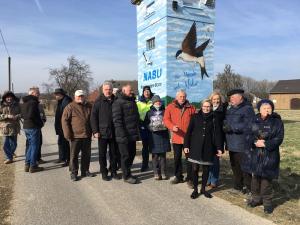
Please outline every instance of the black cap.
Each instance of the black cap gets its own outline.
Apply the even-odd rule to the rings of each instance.
[[[235,94],[244,94],[244,90],[242,89],[234,89],[230,90],[227,94],[228,98],[229,97]]]
[[[61,88],[57,88],[56,90],[55,88],[54,94],[60,94],[65,95],[65,91]]]
[[[257,108],[259,112],[261,106],[263,105],[261,104],[269,104],[271,106],[272,110],[273,113],[274,109],[274,104],[271,100],[267,99],[264,99],[260,100],[257,104]]]

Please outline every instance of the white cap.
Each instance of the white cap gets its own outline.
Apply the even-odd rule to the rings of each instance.
[[[83,90],[77,90],[75,93],[76,98],[77,97],[80,96],[84,96],[85,94]]]

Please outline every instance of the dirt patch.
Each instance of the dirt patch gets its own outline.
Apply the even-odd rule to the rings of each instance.
[[[15,165],[13,164],[6,165],[2,162],[5,160],[4,157],[3,150],[1,150],[0,157],[0,203],[1,201],[0,208],[0,225],[9,225],[10,223],[8,220],[9,214],[10,216],[10,211],[9,211],[11,204],[11,202],[13,195],[14,177]],[[0,144],[2,147],[1,143]]]

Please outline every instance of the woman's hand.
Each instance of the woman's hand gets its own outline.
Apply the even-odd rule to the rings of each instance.
[[[222,152],[221,150],[217,150],[217,154],[216,155],[217,157],[221,157],[223,153]]]
[[[265,147],[265,140],[258,140],[255,142],[255,146],[259,148]]]
[[[184,148],[184,153],[187,154],[189,153],[189,148]]]

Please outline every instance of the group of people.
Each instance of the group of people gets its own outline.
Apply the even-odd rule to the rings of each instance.
[[[183,90],[178,91],[174,100],[165,107],[159,95],[153,94],[149,86],[144,87],[140,98],[136,100],[131,85],[126,85],[120,90],[113,93],[113,85],[109,82],[103,82],[101,93],[92,106],[86,99],[86,94],[81,90],[75,91],[73,100],[60,88],[55,90],[54,94],[57,101],[54,126],[58,139],[59,158],[56,162],[68,167],[73,181],[79,180],[79,155],[81,151],[81,177],[89,177],[94,175],[90,173],[91,143],[92,136],[98,140],[98,144],[100,171],[102,180],[121,179],[117,171],[121,168],[123,181],[135,185],[139,179],[131,173],[131,169],[136,153],[136,141],[142,139],[142,161],[141,172],[149,170],[149,154],[152,153],[152,167],[155,180],[168,180],[166,153],[171,151],[171,143],[174,155],[174,176],[170,183],[177,184],[186,181],[193,191],[190,197],[195,200],[201,194],[208,198],[212,197],[205,187],[215,188],[219,185],[220,157],[228,149],[233,176],[233,188],[234,192],[251,193],[251,197],[247,201],[248,206],[253,207],[263,204],[265,213],[272,213],[272,180],[278,178],[279,170],[279,147],[283,140],[284,134],[283,124],[279,115],[274,112],[274,105],[272,101],[263,98],[257,105],[258,112],[256,116],[252,104],[245,98],[243,89],[235,89],[228,92],[228,102],[224,101],[223,96],[217,91],[213,92],[209,98],[202,101],[199,111],[187,100],[187,93]],[[8,164],[13,162],[14,153],[17,145],[17,136],[20,132],[20,121],[23,120],[23,127],[27,140],[25,166],[25,172],[36,172],[44,170],[39,165],[41,161],[39,155],[42,135],[41,130],[45,122],[45,118],[39,104],[39,89],[31,88],[28,96],[23,97],[23,102],[20,106],[18,98],[11,92],[6,92],[2,97],[0,112],[0,132],[3,137],[3,149],[7,158],[4,163]],[[200,165],[202,169],[202,178],[200,192],[198,190],[198,180]],[[182,158],[184,154],[187,175],[184,180]],[[109,168],[106,162],[109,154]]]

